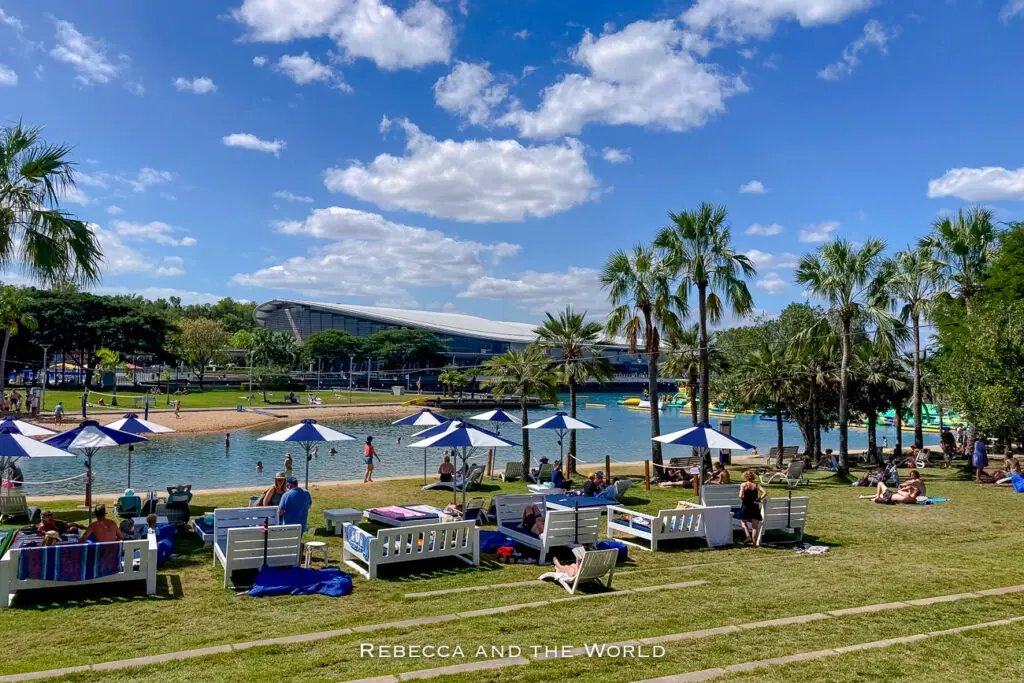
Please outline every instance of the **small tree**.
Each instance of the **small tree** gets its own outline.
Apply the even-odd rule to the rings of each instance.
[[[184,319],[180,324],[180,342],[186,362],[197,375],[200,389],[204,388],[204,379],[207,366],[222,356],[229,339],[228,335],[219,322],[206,318]]]
[[[116,407],[118,405],[117,396],[117,371],[123,367],[123,363],[121,358],[120,353],[107,348],[102,348],[97,350],[96,354],[98,359],[97,368],[103,373],[109,372],[114,374],[113,385],[113,392],[112,405]]]
[[[522,430],[522,461],[524,472],[528,472],[530,467],[529,431],[525,428],[529,421],[527,403],[530,396],[538,396],[542,401],[554,399],[556,395],[555,378],[551,366],[551,359],[546,349],[532,343],[524,351],[511,350],[484,362],[484,373],[488,376],[481,385],[491,390],[496,397],[511,395],[518,397],[520,402]]]
[[[37,325],[36,318],[24,310],[28,303],[22,291],[18,288],[7,285],[0,288],[0,325],[3,329],[4,333],[3,345],[0,351],[0,388],[6,381],[6,362],[9,344],[11,337],[17,334],[20,328],[35,329]]]

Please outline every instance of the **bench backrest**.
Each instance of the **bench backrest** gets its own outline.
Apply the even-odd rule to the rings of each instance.
[[[299,562],[301,544],[302,526],[297,524],[272,526],[265,529],[260,527],[234,527],[226,530],[225,560],[232,565],[262,563],[265,555],[267,566],[296,566]]]
[[[360,555],[368,564],[372,558],[379,563],[392,563],[455,555],[473,554],[479,543],[479,533],[474,520],[429,524],[380,529],[375,536],[353,524],[346,524],[344,528],[345,543],[349,551]]]
[[[740,489],[740,484],[726,484],[724,485],[706,485],[701,487],[700,492],[700,503],[706,507],[721,506],[726,506],[733,508],[740,507],[739,491]]]
[[[780,498],[766,498],[762,503],[762,515],[763,519],[761,526],[766,530],[772,530],[790,528],[803,529],[806,523],[809,497],[804,497]]]
[[[685,509],[660,510],[652,523],[652,530],[656,529],[658,533],[687,536],[691,535],[696,536],[703,534],[703,522],[704,512],[703,508],[685,508]]]
[[[248,528],[257,527],[269,521],[270,525],[279,525],[278,508],[271,506],[263,506],[261,507],[231,508],[218,508],[214,510],[214,531],[215,541],[226,538],[229,530],[237,528]]]
[[[787,458],[794,459],[798,457],[798,451],[799,447],[795,445],[791,446],[784,446],[782,455],[784,459]]]
[[[508,495],[496,495],[493,499],[499,526],[510,526],[514,527],[520,525],[522,521],[523,509],[530,505],[537,505],[542,513],[546,510],[544,495],[540,494],[510,494]]]
[[[588,508],[584,509],[560,510],[550,510],[545,514],[544,531],[541,537],[547,547],[551,547],[578,544],[590,545],[597,542],[600,531],[602,512],[602,508]]]

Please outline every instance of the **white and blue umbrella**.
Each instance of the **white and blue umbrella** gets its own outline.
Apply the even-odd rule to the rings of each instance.
[[[710,424],[699,422],[696,426],[676,432],[655,437],[652,440],[667,444],[680,445],[700,448],[719,449],[752,450],[755,446],[712,428]]]
[[[290,442],[297,442],[303,447],[306,456],[305,479],[305,487],[309,487],[309,463],[311,459],[310,453],[315,443],[333,441],[356,440],[355,436],[330,428],[318,423],[315,419],[304,419],[298,424],[259,438],[260,441]]]
[[[92,458],[99,449],[134,444],[149,440],[144,437],[101,425],[96,420],[85,420],[77,427],[49,438],[44,443],[66,450],[74,449],[79,450],[86,456],[86,505],[89,511],[89,524],[92,520],[91,492],[92,484]]]
[[[465,470],[471,454],[478,448],[489,448],[516,446],[516,444],[493,433],[460,420],[452,420],[445,431],[425,438],[408,446],[416,448],[449,448],[461,458]],[[465,487],[463,488],[463,505],[466,497]],[[458,491],[453,486],[453,495]]]
[[[411,437],[422,439],[439,434],[444,433],[450,427],[451,423],[457,421],[461,422],[461,420],[446,418],[442,418],[441,422],[414,433]],[[424,485],[427,481],[427,466],[428,457],[426,448],[424,448]],[[435,414],[434,417],[440,417]]]
[[[18,431],[15,425],[9,424],[14,420],[6,419],[0,422],[0,476],[7,472],[16,461],[21,458],[71,457],[75,454],[65,451],[35,440]]]
[[[176,431],[172,429],[149,421],[145,419],[141,419],[134,413],[124,414],[123,418],[110,423],[107,426],[114,429],[134,434],[163,433],[170,433]],[[130,443],[128,457],[128,487],[131,488],[131,477],[132,455],[134,447]]]
[[[419,412],[391,422],[394,425],[422,427],[432,427],[449,421],[448,418],[443,417],[435,413],[430,408],[424,408]]]
[[[27,437],[46,436],[51,436],[57,433],[57,431],[7,416],[0,421],[0,433],[13,433],[23,435]]]
[[[564,455],[564,437],[567,432],[577,430],[599,429],[599,426],[594,425],[570,416],[564,412],[556,412],[555,414],[525,426],[524,429],[550,429],[555,430],[558,435],[558,444],[560,448],[560,460],[562,460]]]
[[[509,414],[499,407],[498,409],[488,411],[471,417],[470,419],[482,421],[490,421],[494,426],[493,428],[495,433],[500,433],[500,424],[521,424],[521,419]]]

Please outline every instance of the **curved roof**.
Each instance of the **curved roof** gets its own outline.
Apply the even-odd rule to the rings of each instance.
[[[536,341],[535,325],[526,323],[495,321],[464,314],[432,311],[399,309],[345,304],[333,304],[308,301],[275,299],[259,305],[254,312],[256,320],[262,323],[273,311],[295,305],[305,306],[330,312],[355,316],[387,324],[424,329],[440,334],[466,336],[495,341],[526,344]]]

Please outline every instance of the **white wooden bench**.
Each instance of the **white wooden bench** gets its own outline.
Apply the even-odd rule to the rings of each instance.
[[[455,557],[473,566],[479,565],[479,534],[475,520],[467,521],[428,524],[382,529],[375,535],[351,523],[344,523],[344,535],[343,558],[344,563],[368,579],[377,578],[379,566],[449,557]]]
[[[19,578],[19,563],[22,553],[37,550],[33,548],[13,548],[7,551],[0,561],[0,608],[9,607],[11,597],[16,591],[49,588],[95,585],[131,581],[145,581],[146,595],[153,595],[156,591],[157,551],[157,535],[150,534],[145,539],[122,542],[123,564],[121,572],[97,578],[73,582]],[[58,553],[67,548],[67,553],[76,548],[79,553],[85,544],[67,544],[56,547]]]
[[[218,508],[214,510],[214,518],[212,542],[214,546],[222,546],[226,543],[227,533],[232,528],[248,528],[257,527],[265,523],[272,525],[279,525],[278,507],[272,506],[261,506],[259,507],[231,508]],[[217,558],[215,553],[214,560],[214,568],[217,564]]]
[[[705,540],[710,547],[730,545],[732,541],[731,522],[731,510],[726,506],[710,507],[696,506],[691,508],[663,510],[654,515],[636,512],[624,507],[614,506],[608,508],[607,527],[607,536],[615,540],[614,532],[648,541],[650,547],[631,541],[619,538],[622,543],[646,550],[657,551],[659,542],[689,538],[700,538]]]
[[[527,494],[523,495],[501,495],[493,497],[497,518],[497,530],[513,540],[539,551],[539,564],[547,564],[549,552],[554,548],[566,546],[591,545],[597,542],[601,525],[601,516],[605,508],[550,510],[546,508],[544,495]],[[523,509],[530,505],[536,505],[544,516],[545,521],[543,534],[537,536],[522,528]]]
[[[760,543],[766,531],[773,531],[777,530],[796,534],[795,542],[802,540],[807,520],[809,497],[801,497],[785,498],[781,497],[764,499],[761,504],[762,520],[759,527],[757,542]]]
[[[224,568],[224,588],[228,587],[232,572],[242,569],[258,569],[265,565],[273,567],[295,567],[300,565],[302,526],[296,524],[290,525],[235,527],[226,530],[226,536],[223,543],[218,539],[214,544],[214,567],[219,562]]]
[[[705,485],[700,488],[700,493],[699,500],[700,504],[706,507],[715,507],[726,506],[733,510],[741,508],[741,502],[739,496],[740,484],[725,484],[723,485]],[[734,517],[731,517],[731,524],[733,529],[742,529],[741,521]]]

